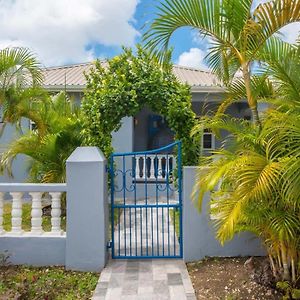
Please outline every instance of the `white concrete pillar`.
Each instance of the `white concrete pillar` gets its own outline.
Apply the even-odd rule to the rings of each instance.
[[[108,213],[107,186],[106,159],[101,151],[96,147],[78,147],[67,160],[67,229],[66,252],[66,269],[100,272],[104,267],[106,263],[108,255],[107,247],[108,239]]]

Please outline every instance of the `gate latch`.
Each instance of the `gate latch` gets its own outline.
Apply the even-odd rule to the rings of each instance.
[[[108,241],[107,245],[107,249],[111,249],[112,247],[112,241]]]

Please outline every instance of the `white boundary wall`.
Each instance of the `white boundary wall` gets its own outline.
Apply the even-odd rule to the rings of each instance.
[[[187,262],[203,259],[205,257],[222,257],[245,256],[261,256],[266,254],[264,249],[260,240],[250,233],[246,232],[234,237],[234,239],[223,246],[216,240],[214,231],[210,217],[209,210],[209,202],[210,196],[208,192],[205,196],[202,209],[200,213],[192,201],[191,196],[196,179],[197,167],[184,167],[183,172],[183,252],[184,260]]]
[[[25,264],[38,266],[65,265],[67,269],[85,271],[101,271],[106,264],[107,256],[108,225],[107,192],[106,159],[100,150],[95,147],[78,147],[67,161],[67,184],[26,184],[22,183],[0,184],[0,254],[8,253],[11,264]],[[51,203],[51,232],[44,232],[42,228],[42,198],[45,193],[49,194]],[[3,213],[4,199],[7,192],[12,196],[11,231],[6,232],[3,228]],[[31,216],[31,231],[25,233],[22,229],[22,206],[24,201],[28,201],[28,197],[32,203]],[[62,192],[67,192],[67,232],[63,232],[60,227],[61,215],[60,205]]]

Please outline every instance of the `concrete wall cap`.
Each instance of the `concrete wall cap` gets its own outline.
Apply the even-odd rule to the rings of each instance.
[[[183,166],[184,169],[197,169],[200,167],[196,166]]]
[[[77,147],[70,156],[67,160],[67,163],[74,162],[101,162],[106,161],[106,159],[102,151],[97,147]]]
[[[193,169],[200,170],[206,170],[210,168],[206,166],[183,166],[183,169],[188,170],[195,170]]]
[[[22,183],[0,183],[0,192],[63,192],[67,190],[67,185],[65,184],[42,184]]]

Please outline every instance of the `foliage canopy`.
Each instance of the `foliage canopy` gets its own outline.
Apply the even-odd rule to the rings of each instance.
[[[175,138],[181,140],[183,145],[183,163],[187,165],[195,164],[197,160],[197,149],[190,135],[191,130],[195,124],[196,120],[195,115],[191,107],[191,95],[189,87],[185,84],[180,84],[172,72],[172,64],[168,62],[165,69],[162,69],[158,61],[154,60],[149,53],[144,51],[139,45],[135,56],[131,49],[125,49],[122,54],[108,61],[105,67],[98,60],[94,68],[87,77],[87,87],[82,105],[85,118],[85,125],[84,134],[87,138],[86,143],[90,145],[98,145],[108,157],[112,150],[111,142],[112,140],[112,132],[118,130],[121,125],[121,121],[123,117],[136,115],[145,105],[155,112],[165,116],[169,126],[175,133]]]

